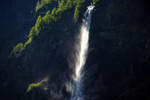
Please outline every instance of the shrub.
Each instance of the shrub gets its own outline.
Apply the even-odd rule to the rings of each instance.
[[[28,84],[30,85],[27,87],[26,93],[29,93],[33,88],[37,88],[42,86],[44,83],[48,82],[48,77],[45,77],[44,79],[39,82],[35,83]]]
[[[18,43],[13,49],[11,52],[10,56],[16,56],[16,57],[20,56],[20,55],[24,48],[23,43]]]

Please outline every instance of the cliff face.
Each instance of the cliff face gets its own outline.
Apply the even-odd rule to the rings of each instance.
[[[91,33],[91,52],[89,52],[87,64],[86,68],[87,70],[85,82],[85,94],[86,100],[96,100],[100,99],[105,100],[115,100],[113,99],[119,100],[146,99],[150,97],[147,95],[149,84],[149,80],[148,82],[149,74],[148,75],[149,66],[148,62],[149,56],[149,33],[148,35],[149,29],[149,19],[146,17],[149,16],[146,12],[146,7],[142,1],[128,1],[130,0],[122,1],[117,0],[113,1],[109,0],[105,0],[97,9],[93,17]]]
[[[23,51],[19,57],[8,58],[14,46],[19,42],[25,42],[28,38],[29,31],[36,21],[38,15],[43,16],[47,10],[53,8],[53,5],[49,6],[48,5],[42,9],[37,13],[35,13],[35,9],[36,1],[32,0],[18,1],[20,0],[11,1],[7,0],[2,4],[0,12],[4,13],[0,16],[1,18],[0,28],[1,33],[0,46],[1,44],[0,53],[0,93],[1,91],[0,98],[5,98],[2,100],[68,100],[70,97],[70,92],[72,69],[70,62],[73,62],[72,55],[75,52],[74,45],[78,35],[84,11],[86,10],[86,6],[90,4],[90,1],[83,3],[77,23],[73,22],[74,13],[74,9],[72,8],[64,12],[60,20],[56,22],[46,26],[47,28],[41,31],[39,35],[33,39],[32,43]],[[140,0],[100,0],[96,5],[93,15],[90,33],[90,43],[88,56],[85,68],[86,71],[84,80],[83,92],[85,100],[122,100],[129,100],[133,99],[140,100],[145,100],[150,99],[149,94],[149,82],[150,73],[149,75],[150,45],[149,24],[150,21],[148,11],[148,7],[144,1]],[[30,92],[25,93],[30,83],[37,83],[39,87],[34,87]],[[48,76],[48,81],[39,83],[43,78]]]

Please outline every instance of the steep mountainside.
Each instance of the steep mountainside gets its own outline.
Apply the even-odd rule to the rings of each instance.
[[[70,62],[74,62],[72,55],[76,52],[74,48],[76,42],[78,44],[78,36],[85,10],[88,5],[92,2],[95,4],[95,9],[93,14],[90,32],[89,49],[87,60],[84,69],[85,67],[86,72],[84,77],[83,96],[86,100],[146,100],[150,99],[149,92],[150,94],[150,75],[149,71],[150,59],[150,19],[148,2],[141,0],[43,0],[39,1],[35,0],[3,0],[0,5],[0,34],[0,78],[0,100],[66,100],[70,99],[71,92],[72,76],[73,68]]]

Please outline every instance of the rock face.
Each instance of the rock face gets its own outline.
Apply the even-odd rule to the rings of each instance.
[[[150,19],[148,6],[146,1],[138,0],[101,0],[96,4],[95,11],[93,14],[90,33],[90,41],[88,57],[85,67],[86,72],[84,76],[83,97],[87,100],[146,100],[150,99],[149,95],[150,91],[150,75],[149,71],[150,59],[150,37],[149,33],[150,29]],[[72,81],[71,77],[72,73],[72,67],[70,63],[74,61],[71,56],[75,51],[73,46],[77,38],[82,17],[86,7],[91,3],[87,2],[84,4],[80,14],[78,23],[75,24],[72,19],[73,17],[73,10],[66,11],[60,21],[50,26],[51,28],[42,32],[22,54],[20,57],[8,59],[9,54],[13,46],[19,41],[23,41],[26,39],[25,35],[29,30],[33,24],[36,15],[33,11],[35,0],[23,0],[25,5],[24,7],[18,6],[23,4],[17,0],[13,2],[6,0],[3,4],[7,6],[0,6],[1,10],[5,14],[0,16],[0,27],[2,35],[0,37],[0,46],[1,44],[0,53],[0,100],[66,100],[70,99],[71,85]],[[29,84],[40,80],[46,76],[49,76],[49,82],[40,87],[35,88],[26,95],[25,92]],[[13,20],[10,20],[10,15],[13,14]],[[13,9],[4,10],[6,7],[9,7]]]

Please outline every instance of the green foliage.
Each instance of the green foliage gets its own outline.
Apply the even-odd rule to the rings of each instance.
[[[39,0],[37,3],[35,9],[36,12],[38,12],[38,10],[42,8],[44,6],[51,3],[53,1],[57,1],[55,0],[41,0],[41,3]]]
[[[43,19],[43,23],[48,24],[50,24],[50,19],[49,18],[50,14],[50,10],[48,10],[45,15],[42,19]]]
[[[41,26],[40,26],[42,22],[42,18],[43,17],[39,16],[38,17],[35,24],[31,29],[28,36],[30,38],[31,37],[38,36],[40,32],[41,28]]]
[[[29,38],[34,36],[35,32],[35,26],[33,26],[30,30],[28,37]]]
[[[100,1],[98,0],[93,0],[93,4],[95,4]]]
[[[58,2],[58,7],[56,11],[56,8],[53,8],[52,12],[53,14],[52,15],[54,14],[54,11],[56,15],[58,15],[62,13],[66,10],[73,7],[74,5],[75,7],[74,16],[73,20],[74,18],[74,22],[78,22],[77,21],[80,11],[79,12],[82,3],[86,1],[84,0],[57,0]],[[36,7],[36,12],[45,5],[48,4],[49,4],[53,1],[57,1],[55,0],[41,0],[41,2],[38,1]],[[54,21],[57,21],[57,18],[53,18],[57,16],[52,16],[51,16]],[[95,2],[98,0],[93,0],[95,4]]]
[[[11,52],[10,56],[16,56],[16,57],[20,56],[20,55],[24,48],[23,43],[18,43],[13,49]]]
[[[21,55],[20,54],[26,47],[28,45],[33,41],[34,37],[39,35],[41,31],[41,30],[45,28],[44,26],[52,24],[52,22],[56,22],[57,21],[61,18],[62,14],[63,13],[67,10],[74,7],[75,8],[74,13],[74,18],[73,16],[74,22],[77,22],[80,11],[81,5],[86,1],[84,0],[57,0],[58,7],[54,7],[51,12],[49,9],[43,17],[39,16],[38,17],[36,21],[34,27],[33,25],[29,32],[28,36],[28,40],[23,44],[22,42],[20,45],[20,43],[16,45],[12,51],[11,55],[14,56],[12,55],[17,56]],[[55,0],[41,0],[41,2],[38,1],[37,3],[36,10],[37,11],[46,4],[48,4],[52,2],[53,1],[57,1]],[[95,0],[93,1],[96,2]]]
[[[58,0],[58,7],[59,9],[63,9],[64,4],[65,4],[64,0],[59,0],[61,1]]]
[[[32,41],[32,37],[28,38],[28,39],[24,44],[24,48],[26,48],[26,46],[30,44]]]
[[[33,83],[29,84],[28,89],[27,87],[26,93],[29,93],[33,88],[37,88],[42,86],[44,83],[48,82],[48,77],[45,77],[44,79],[39,82],[35,83]]]
[[[74,0],[67,0],[67,2],[65,6],[66,6],[67,9],[67,7],[70,8],[73,6],[74,2]]]
[[[40,26],[42,22],[42,17],[40,16],[39,15],[37,19],[34,27],[35,27],[35,35],[38,36],[40,32],[41,28],[41,26]]]
[[[80,9],[83,2],[84,4],[85,0],[75,0],[74,4],[75,3],[76,4],[74,12],[74,17],[73,17],[75,24],[77,21],[80,13]]]
[[[75,8],[74,15],[74,22],[76,23],[78,18],[79,12],[80,4],[77,4]]]
[[[56,8],[53,8],[53,9],[50,15],[49,19],[55,21],[56,22],[57,21],[57,17],[55,13],[56,13]]]

